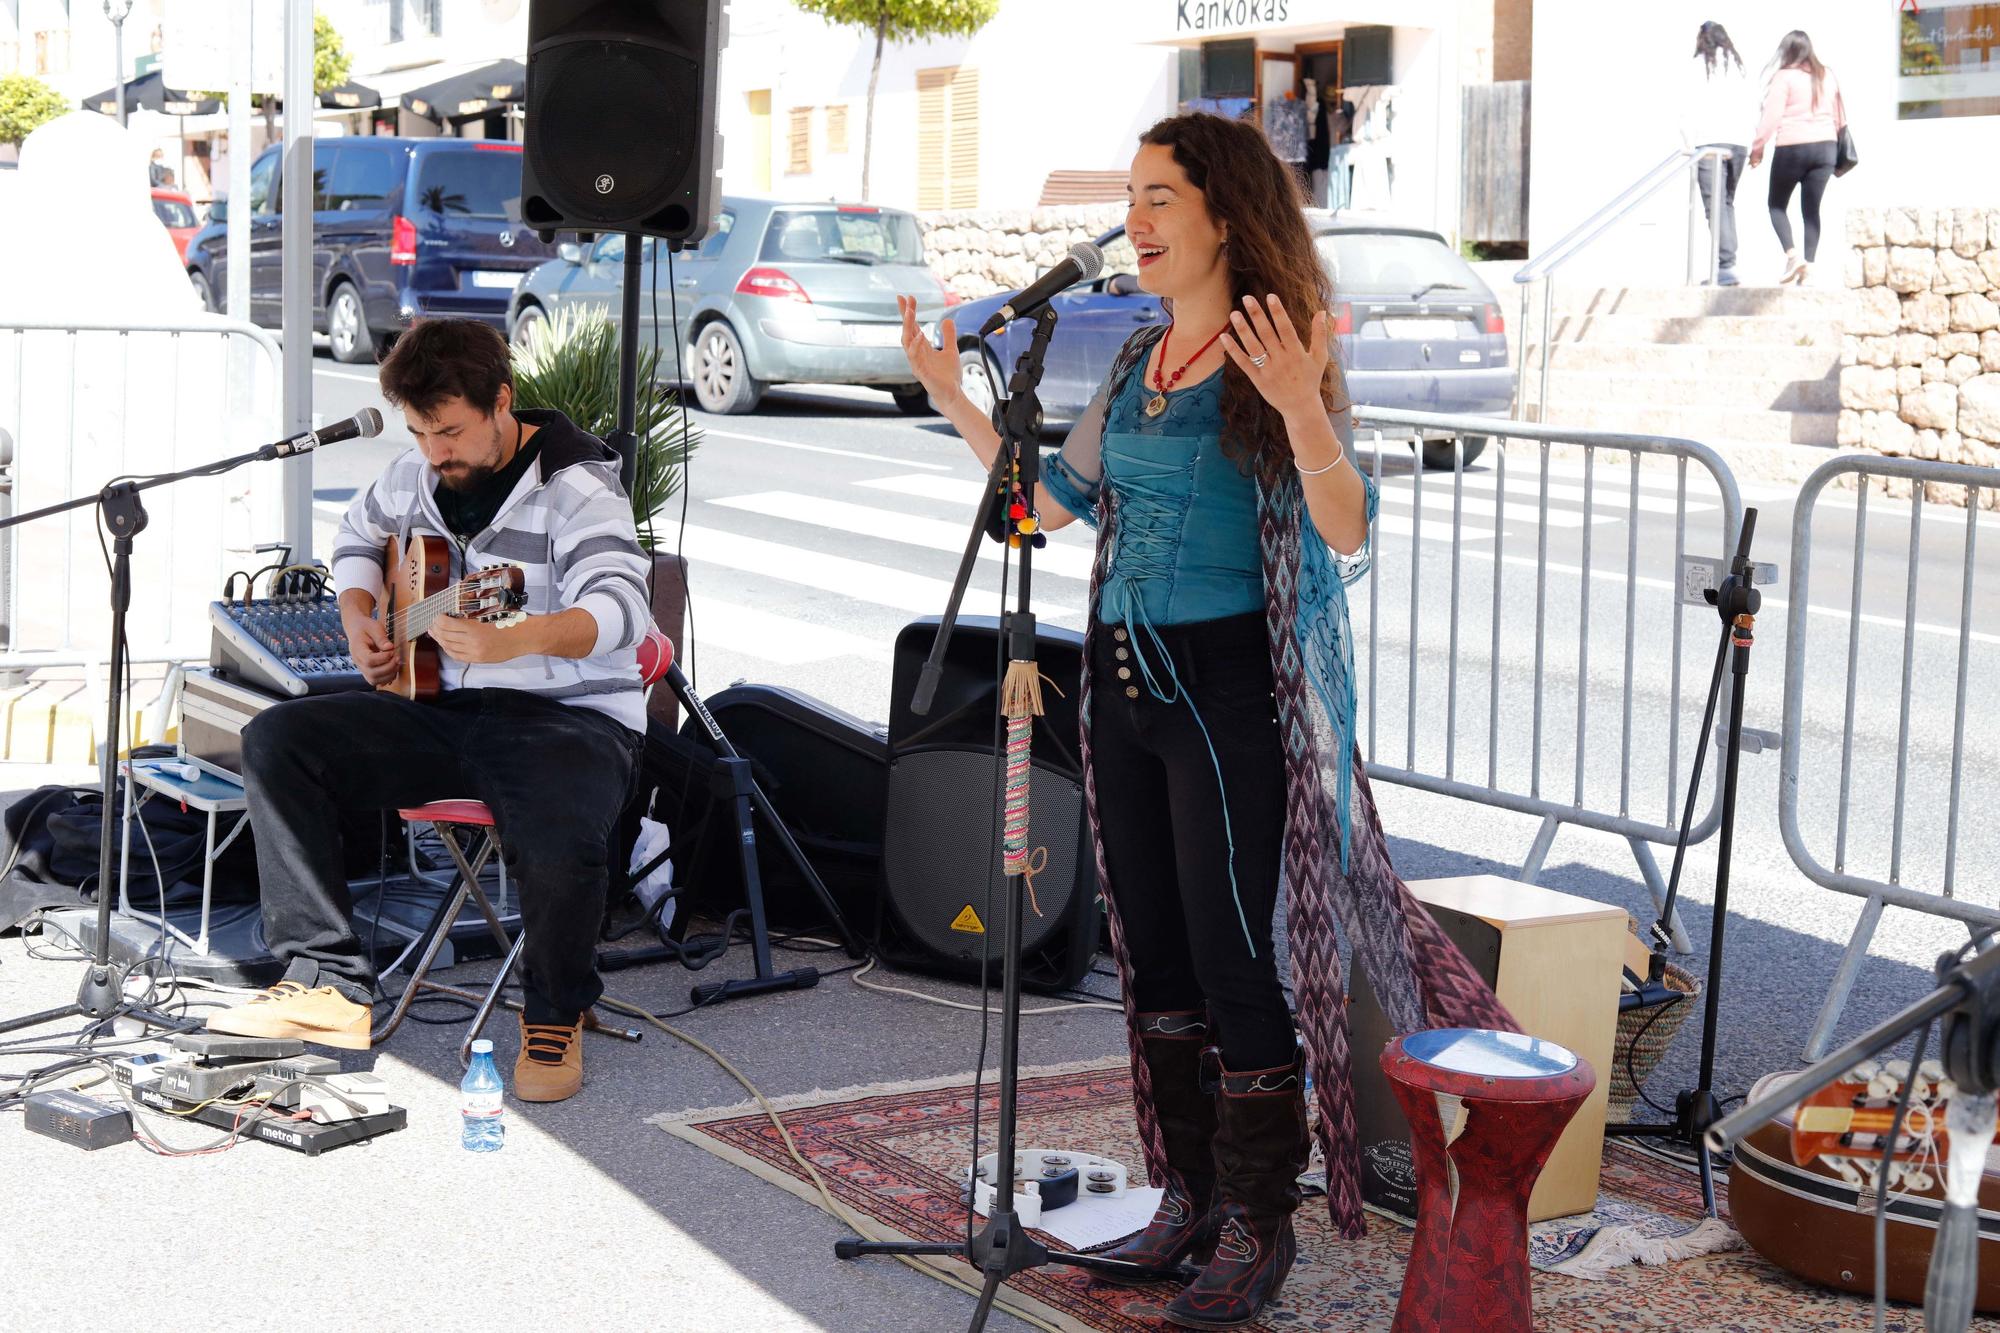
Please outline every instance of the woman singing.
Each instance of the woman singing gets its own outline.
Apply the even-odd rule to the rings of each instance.
[[[1353,738],[1355,695],[1343,581],[1363,572],[1376,494],[1348,454],[1351,420],[1331,354],[1330,285],[1308,231],[1295,181],[1251,124],[1198,113],[1165,119],[1144,133],[1130,171],[1127,234],[1139,252],[1139,285],[1162,300],[1172,321],[1134,334],[1035,492],[1044,528],[1081,518],[1098,530],[1083,709],[1086,793],[1131,1034],[1135,1099],[1151,1179],[1166,1190],[1153,1222],[1112,1254],[1163,1275],[1191,1256],[1203,1271],[1165,1310],[1180,1326],[1223,1327],[1251,1321],[1276,1294],[1297,1255],[1291,1220],[1308,1154],[1303,1061],[1315,1072],[1332,1217],[1348,1237],[1362,1233],[1361,1195],[1336,918],[1400,1032],[1441,1025],[1514,1028],[1504,1009],[1394,875]],[[947,320],[933,348],[904,304],[904,345],[914,372],[984,465],[1001,446],[992,424],[960,391],[955,327]],[[1290,955],[1305,1057],[1274,957],[1273,921],[1282,870],[1289,886]]]

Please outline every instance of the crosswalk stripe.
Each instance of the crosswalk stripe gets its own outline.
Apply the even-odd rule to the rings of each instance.
[[[701,647],[718,648],[785,666],[804,665],[844,656],[855,656],[883,664],[893,661],[889,642],[705,596],[697,598],[695,628]]]
[[[1375,533],[1410,537],[1419,530],[1410,518],[1399,513],[1378,511],[1374,526]],[[1451,539],[1451,524],[1448,515],[1441,519],[1429,515],[1421,527],[1422,539],[1448,543]],[[1491,539],[1494,530],[1489,526],[1465,521],[1460,526],[1461,540],[1465,542],[1483,542]]]
[[[1423,508],[1427,527],[1436,522],[1450,524],[1454,501],[1450,492],[1433,493],[1427,487]],[[1580,529],[1586,521],[1582,512],[1550,506],[1546,521],[1549,528]],[[1492,518],[1497,514],[1496,502],[1470,495],[1460,497],[1464,513]],[[1509,500],[1505,506],[1507,519],[1533,523],[1539,521],[1538,506]],[[1380,498],[1384,504],[1415,506],[1415,496],[1411,492],[1384,488]],[[1606,521],[1612,516],[1600,515],[1594,521]]]
[[[710,500],[710,504],[842,532],[850,532],[952,554],[962,553],[968,535],[970,514],[965,522],[923,518],[848,502],[784,491],[773,491]],[[1087,581],[1093,560],[1089,548],[1053,542],[1035,554],[1034,571]],[[998,562],[1005,552],[997,543],[981,540],[979,558]]]
[[[713,564],[906,612],[935,614],[942,612],[951,591],[950,582],[822,552],[691,524],[686,528],[681,553],[692,561]],[[994,615],[1003,610],[999,597],[991,590],[968,588],[963,609],[969,614]],[[1051,616],[1077,616],[1082,613],[1074,606],[1043,602],[1038,596],[1036,612]]]
[[[972,505],[978,503],[984,492],[985,482],[925,474],[911,474],[855,481],[854,486],[917,498]]]
[[[779,439],[774,437],[704,426],[701,431],[704,437],[731,439],[807,452],[860,459],[905,467],[936,471],[951,471],[951,465],[898,458],[867,452]]]

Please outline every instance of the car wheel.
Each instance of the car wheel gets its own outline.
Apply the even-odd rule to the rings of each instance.
[[[716,320],[700,330],[693,347],[693,383],[698,406],[704,411],[728,415],[748,413],[757,405],[766,386],[751,377],[740,341],[726,322]]]
[[[376,357],[375,339],[367,324],[364,308],[358,293],[351,283],[341,282],[335,286],[328,302],[327,325],[331,352],[335,360],[349,364],[372,363]]]
[[[961,388],[968,400],[988,417],[993,415],[999,399],[998,386],[991,363],[984,351],[978,348],[966,348],[959,353]]]
[[[1454,467],[1455,448],[1453,439],[1425,441],[1421,446],[1424,467],[1428,470],[1447,471]],[[1463,452],[1462,467],[1468,468],[1481,456],[1491,437],[1472,435],[1459,437]]]
[[[198,270],[189,270],[189,280],[204,310],[211,312],[218,312],[213,288],[205,274]]]
[[[912,416],[925,416],[936,415],[931,405],[928,393],[920,385],[891,390],[896,405],[902,413]]]
[[[548,317],[543,307],[533,301],[523,304],[516,315],[512,335],[512,343],[515,349],[521,351],[529,350],[536,339],[546,332]]]

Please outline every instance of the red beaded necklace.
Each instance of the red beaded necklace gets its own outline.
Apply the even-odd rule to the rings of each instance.
[[[1145,405],[1145,412],[1148,417],[1157,417],[1165,411],[1168,405],[1166,396],[1177,384],[1193,361],[1200,358],[1219,338],[1224,330],[1220,328],[1168,377],[1161,378],[1167,353],[1167,346],[1174,328],[1171,323],[1161,340],[1161,356],[1154,369],[1154,386],[1157,392]]]

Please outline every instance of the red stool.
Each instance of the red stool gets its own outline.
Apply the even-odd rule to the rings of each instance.
[[[1438,1029],[1402,1036],[1384,1049],[1380,1062],[1410,1124],[1418,1194],[1418,1221],[1393,1328],[1394,1333],[1477,1330],[1528,1333],[1532,1326],[1526,1211],[1535,1180],[1574,1113],[1596,1086],[1589,1063],[1559,1045],[1524,1035],[1472,1029]]]
[[[478,1005],[458,1053],[462,1066],[469,1066],[472,1046],[496,1006],[519,1010],[519,1003],[501,1000],[503,989],[518,964],[526,939],[525,928],[510,941],[498,915],[480,884],[479,876],[499,846],[494,817],[484,802],[470,799],[447,799],[398,810],[405,822],[433,824],[458,872],[454,887],[428,926],[428,939],[409,981],[390,1013],[371,1032],[371,1045],[383,1042],[399,1027],[413,1001],[425,990],[449,995]],[[503,964],[484,995],[429,980],[428,974],[451,928],[468,901],[476,905],[504,953]],[[637,650],[642,689],[648,690],[673,667],[673,644],[656,628],[650,628]],[[584,1029],[603,1032],[630,1041],[640,1040],[637,1030],[600,1026],[593,1011],[584,1015]],[[478,831],[470,855],[458,839],[460,830]]]

